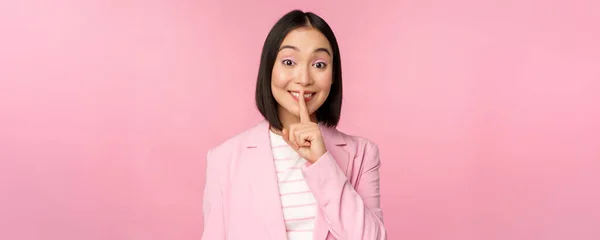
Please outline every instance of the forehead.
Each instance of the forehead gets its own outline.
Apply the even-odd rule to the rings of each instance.
[[[316,29],[308,27],[298,28],[290,31],[284,39],[281,45],[291,45],[296,47],[300,49],[300,50],[305,49],[310,51],[311,50],[319,48],[324,48],[331,49],[330,43],[327,39],[321,32]]]

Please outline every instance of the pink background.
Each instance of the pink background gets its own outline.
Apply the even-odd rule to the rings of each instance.
[[[0,239],[81,239],[94,240],[117,239],[199,239],[202,231],[201,199],[204,182],[204,159],[207,149],[261,120],[252,100],[261,46],[272,24],[286,11],[297,8],[319,13],[331,24],[339,39],[343,57],[345,99],[340,130],[369,138],[380,145],[382,161],[382,204],[390,239],[459,239],[463,240],[526,239],[600,239],[600,4],[596,1],[479,1],[475,0],[389,1],[305,1],[295,4],[272,0],[203,2],[193,1],[70,1],[66,0],[44,1],[1,1],[0,7]]]

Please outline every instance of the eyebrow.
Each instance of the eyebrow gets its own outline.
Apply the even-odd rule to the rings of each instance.
[[[300,51],[297,47],[289,45],[284,45],[278,50],[280,51],[287,48],[292,49],[296,51]],[[328,54],[330,57],[331,55],[331,54],[329,50],[325,48],[319,48],[313,51],[316,52],[324,52]]]

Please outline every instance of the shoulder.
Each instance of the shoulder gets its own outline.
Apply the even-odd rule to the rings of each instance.
[[[345,145],[344,149],[354,156],[351,160],[353,166],[357,166],[357,171],[364,172],[373,170],[377,169],[381,166],[381,162],[378,144],[373,141],[367,137],[349,134],[338,130],[334,130],[339,137],[344,140]]]
[[[329,131],[343,139],[345,143],[353,149],[356,149],[356,155],[365,155],[365,157],[379,157],[379,147],[377,143],[370,139],[364,136],[353,135],[346,132],[341,131],[337,129],[330,129]]]
[[[352,135],[342,132],[340,132],[344,138],[348,141],[354,142],[355,144],[370,147],[377,147],[377,145],[375,142],[368,138],[363,136]]]
[[[254,132],[255,134],[260,125],[260,124],[246,129],[217,144],[208,150],[206,154],[206,174],[212,176],[216,179],[218,179],[219,184],[223,184],[227,181],[227,177],[229,173],[229,170],[240,151],[247,141],[246,141]]]
[[[227,139],[217,144],[208,150],[208,155],[214,157],[220,157],[218,158],[226,157],[233,154],[236,150],[241,148],[244,144],[250,135],[258,129],[263,123],[258,124],[250,127],[240,132],[235,134]]]
[[[364,136],[355,135],[336,129],[330,128],[329,131],[340,136],[349,144],[368,147],[375,147],[375,149],[378,145],[375,142],[368,138]]]

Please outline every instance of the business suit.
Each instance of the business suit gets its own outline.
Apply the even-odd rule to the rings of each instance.
[[[269,138],[269,122],[263,121],[257,125],[210,150],[207,156],[206,182],[203,201],[204,225],[203,240],[215,240],[262,239],[281,240],[286,239],[286,234],[276,176]],[[360,240],[386,240],[386,231],[383,224],[380,206],[379,172],[380,162],[378,148],[375,144],[363,138],[344,134],[335,129],[319,125],[327,150],[327,152],[313,164],[302,169],[306,182],[317,201],[318,211],[313,235],[315,240],[337,239]]]

